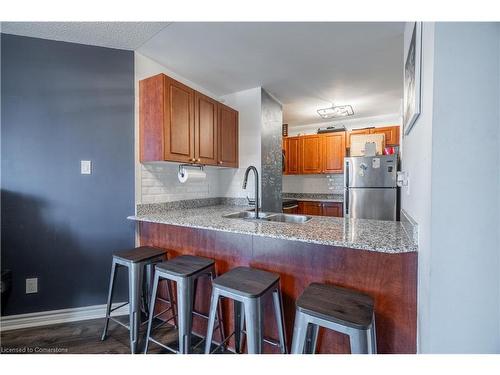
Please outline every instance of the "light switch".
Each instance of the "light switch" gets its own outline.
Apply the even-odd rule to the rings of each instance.
[[[38,293],[38,278],[27,278],[26,281],[26,294]]]
[[[81,160],[81,174],[91,174],[91,161],[89,160]]]

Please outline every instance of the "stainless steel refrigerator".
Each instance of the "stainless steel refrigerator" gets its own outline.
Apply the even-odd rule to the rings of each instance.
[[[388,220],[398,220],[398,190],[396,181],[397,173],[397,155],[388,155],[386,156],[362,157],[346,157],[344,160],[344,217],[367,219]]]

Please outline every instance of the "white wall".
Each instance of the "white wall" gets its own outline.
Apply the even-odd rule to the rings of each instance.
[[[250,165],[254,165],[261,175],[261,90],[262,88],[258,87],[223,96],[221,99],[225,104],[239,111],[239,169],[220,169],[220,194],[224,197],[254,197],[254,177],[252,173],[248,181],[247,190],[242,190],[242,184],[246,168]]]
[[[498,182],[499,167],[496,162],[500,145],[498,128],[499,120],[498,105],[500,96],[498,84],[499,68],[498,25],[491,23],[437,23],[435,30],[434,98],[432,167],[432,190],[431,235],[432,241],[431,268],[430,310],[432,337],[426,348],[434,352],[500,353],[500,310],[499,289],[500,261],[498,234],[499,213],[497,209],[500,189]],[[471,171],[473,178],[469,176],[465,171]]]
[[[487,160],[498,160],[499,139],[500,65],[500,50],[498,25],[483,23],[425,23],[423,30],[422,112],[412,132],[403,139],[403,169],[409,173],[410,183],[408,188],[403,189],[402,206],[419,224],[418,345],[420,353],[500,353],[500,250],[498,230],[499,226],[499,199],[500,183],[498,164]],[[405,35],[405,51],[408,44],[410,31],[407,27]]]
[[[432,334],[429,323],[430,319],[429,313],[430,277],[431,229],[431,179],[432,157],[432,133],[434,66],[434,23],[424,23],[422,33],[422,56],[421,87],[422,93],[421,112],[409,136],[403,136],[401,149],[402,169],[408,173],[409,182],[408,186],[401,189],[401,206],[418,224],[419,241],[418,268],[418,341],[419,351],[427,352],[427,347],[421,343],[422,335],[425,342]],[[405,47],[403,51],[407,51],[411,34],[412,28],[408,26],[405,31]]]

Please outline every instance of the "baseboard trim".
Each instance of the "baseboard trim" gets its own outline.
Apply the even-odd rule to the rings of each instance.
[[[0,322],[0,331],[5,331],[24,328],[43,326],[55,324],[79,321],[92,319],[105,318],[106,306],[104,303],[103,305],[99,305],[48,311],[25,314],[14,315],[1,317]],[[128,304],[114,311],[111,316],[128,315]],[[124,302],[113,304],[112,308],[115,308],[123,304]]]

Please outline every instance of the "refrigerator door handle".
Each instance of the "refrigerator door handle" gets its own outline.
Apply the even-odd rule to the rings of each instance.
[[[344,160],[344,181],[345,187],[349,187],[349,180],[350,176],[349,169],[349,161],[346,157]]]
[[[349,189],[346,187],[344,190],[344,206],[343,204],[344,210],[344,217],[348,217],[349,215]]]

